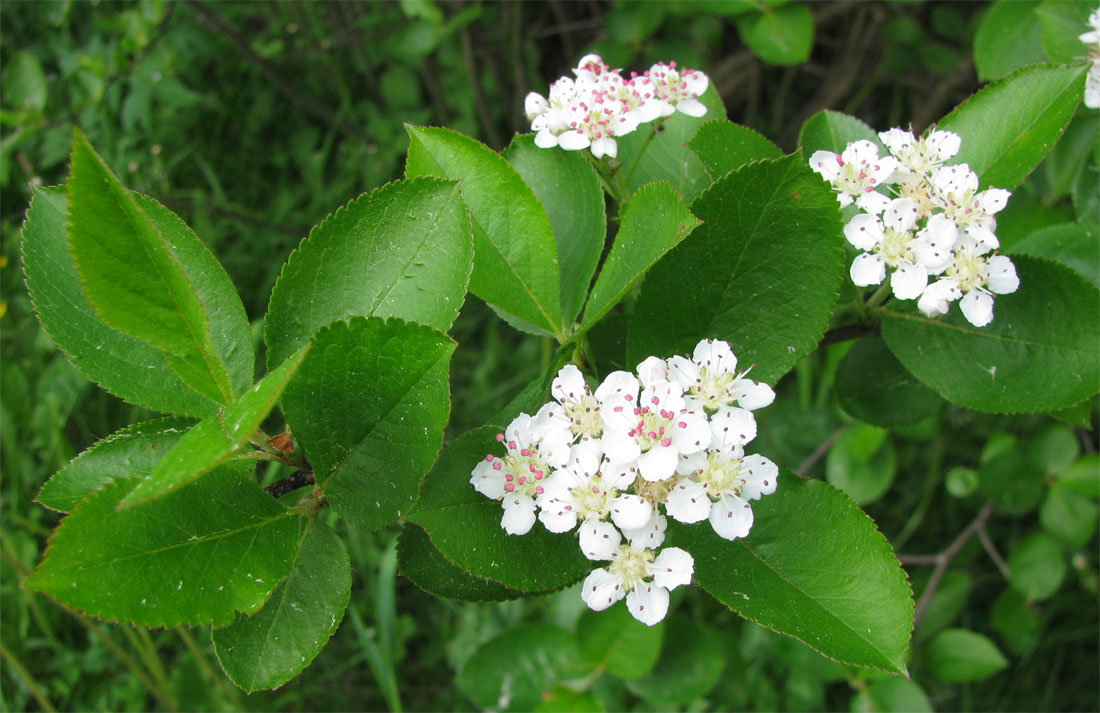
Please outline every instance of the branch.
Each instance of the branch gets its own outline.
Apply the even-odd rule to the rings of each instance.
[[[938,554],[934,555],[899,555],[898,559],[904,564],[918,565],[923,564],[935,564],[935,568],[917,604],[914,616],[914,629],[920,621],[950,562],[975,534],[983,536],[985,523],[992,514],[996,506],[995,501],[990,500],[982,509],[971,523],[962,531],[948,547]],[[1000,560],[999,555],[994,561]]]
[[[802,476],[820,460],[828,451],[836,439],[850,427],[846,424],[837,429],[819,445],[812,454],[795,469],[795,473]]]
[[[856,324],[846,325],[829,329],[824,335],[818,345],[818,349],[831,344],[869,336],[875,336],[879,334],[881,330],[881,323],[877,320],[870,325]]]
[[[306,486],[315,484],[316,481],[314,472],[311,467],[306,466],[296,471],[265,488],[265,492],[277,499],[285,494]]]

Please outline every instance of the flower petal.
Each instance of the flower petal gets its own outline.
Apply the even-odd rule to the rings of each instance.
[[[723,407],[711,418],[710,425],[713,436],[712,446],[730,446],[743,445],[756,438],[757,428],[755,419],[751,411],[735,407]]]
[[[902,300],[916,299],[921,295],[928,283],[928,275],[925,268],[907,260],[901,260],[891,277],[891,284],[894,296]]]
[[[669,493],[665,506],[667,515],[685,524],[700,522],[709,516],[711,508],[711,502],[704,487],[699,483],[687,478],[680,478],[677,483]]]
[[[742,459],[741,469],[742,489],[742,497],[749,500],[758,499],[763,495],[775,492],[779,471],[775,463],[764,457],[757,454],[750,454]]]
[[[609,522],[588,518],[581,524],[579,534],[579,544],[582,552],[589,560],[610,560],[617,551],[621,542],[621,536],[618,530]]]
[[[694,563],[693,557],[685,550],[675,547],[671,547],[662,550],[650,566],[649,570],[653,577],[654,584],[669,590],[676,588],[677,586],[690,584],[693,573]]]
[[[593,571],[586,578],[582,586],[581,595],[583,601],[593,610],[602,611],[623,598],[624,594],[620,578],[614,575],[606,568],[601,568]]]
[[[866,213],[862,213],[853,217],[844,227],[844,234],[847,240],[854,246],[864,251],[870,251],[884,239],[884,230],[882,222],[877,216]]]
[[[984,327],[992,321],[994,314],[993,310],[994,300],[993,296],[988,292],[979,288],[975,288],[967,292],[960,302],[960,307],[967,320],[976,327]]]
[[[640,584],[626,596],[627,607],[633,617],[648,626],[652,626],[663,620],[667,613],[669,604],[669,595],[668,590],[654,584]]]
[[[878,254],[865,252],[855,258],[850,269],[850,277],[856,286],[862,287],[881,284],[886,274],[885,260]]]
[[[624,530],[623,535],[629,543],[637,548],[653,550],[660,546],[664,540],[667,527],[667,520],[665,516],[661,515],[655,510],[645,527],[634,530]]]
[[[753,523],[753,514],[749,503],[741,498],[731,494],[724,494],[712,507],[709,519],[714,530],[721,537],[728,540],[733,540],[747,536]]]
[[[764,383],[742,378],[734,381],[730,388],[739,406],[750,411],[765,407],[774,402],[775,392],[771,387]]]
[[[533,499],[526,495],[512,493],[506,496],[502,501],[504,513],[500,524],[509,535],[523,535],[530,531],[536,519],[535,512],[535,504]]]
[[[686,455],[703,450],[710,444],[713,438],[708,421],[702,411],[682,411],[673,420],[673,429],[671,433],[671,441],[678,453]]]
[[[636,371],[643,387],[647,387],[656,382],[662,380],[668,380],[668,367],[665,361],[655,356],[651,356],[646,359],[637,366]]]
[[[990,291],[997,294],[1006,294],[1014,292],[1018,289],[1020,282],[1014,265],[1008,257],[1001,255],[995,255],[989,259],[987,266],[987,286]]]
[[[664,480],[674,475],[679,459],[679,454],[675,447],[655,445],[648,451],[637,458],[637,465],[639,472],[644,479],[653,482]]]
[[[649,502],[637,495],[624,493],[611,502],[611,519],[616,526],[623,530],[634,529],[644,527],[652,517],[653,509]]]
[[[470,481],[476,491],[489,498],[496,499],[503,497],[506,493],[504,488],[505,482],[503,470],[493,468],[493,463],[502,464],[501,460],[495,459],[492,461],[482,460],[473,469]]]

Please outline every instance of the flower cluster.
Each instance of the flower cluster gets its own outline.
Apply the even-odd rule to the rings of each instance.
[[[744,448],[756,435],[755,409],[769,405],[776,395],[768,385],[746,378],[748,370],[737,372],[737,361],[728,343],[706,339],[697,345],[692,357],[648,358],[634,372],[612,372],[594,392],[574,365],[563,367],[551,385],[553,399],[532,416],[521,413],[498,437],[507,454],[488,454],[472,471],[471,484],[484,495],[501,501],[504,512],[500,525],[511,535],[528,533],[537,521],[554,534],[575,531],[582,552],[588,559],[609,563],[593,571],[583,582],[582,598],[593,610],[602,610],[624,597],[631,615],[650,626],[665,618],[671,589],[690,582],[695,564],[691,555],[678,547],[662,548],[668,515],[686,524],[708,520],[718,536],[731,540],[747,536],[754,520],[749,501],[775,491],[778,466],[760,455],[745,455]]]
[[[708,87],[708,78],[701,71],[677,68],[676,62],[658,63],[642,74],[632,72],[629,79],[622,77],[619,69],[611,69],[598,55],[590,54],[582,58],[573,72],[576,78],[562,77],[550,86],[548,98],[532,91],[525,99],[525,112],[536,134],[535,143],[542,148],[560,147],[567,150],[589,149],[596,158],[617,156],[616,138],[630,133],[643,124],[679,111],[694,117],[705,115],[706,107],[697,99]]]
[[[1100,8],[1089,15],[1088,22],[1092,29],[1088,32],[1081,34],[1079,40],[1088,45],[1088,56],[1092,63],[1087,75],[1084,98],[1084,105],[1090,108],[1100,108]]]
[[[878,134],[891,155],[879,157],[877,145],[865,140],[850,143],[841,154],[818,150],[810,158],[811,167],[834,186],[842,207],[854,204],[864,212],[853,217],[843,229],[847,240],[863,252],[855,258],[849,272],[854,283],[861,287],[881,284],[886,277],[886,267],[892,268],[890,283],[894,296],[903,300],[918,299],[918,307],[926,316],[935,317],[947,313],[951,301],[959,300],[963,314],[974,326],[983,327],[993,320],[994,295],[1014,292],[1020,285],[1014,265],[1006,256],[991,253],[999,247],[995,216],[1006,204],[1011,192],[994,187],[980,192],[978,175],[965,164],[943,165],[960,150],[961,137],[948,131],[933,130],[919,139],[910,132],[897,128]],[[878,191],[879,186],[889,186],[894,197]]]

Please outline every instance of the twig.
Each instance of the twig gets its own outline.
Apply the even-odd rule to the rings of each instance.
[[[984,530],[984,525],[995,509],[996,503],[990,500],[982,509],[971,523],[964,528],[950,545],[937,555],[899,555],[898,559],[904,564],[935,564],[935,568],[917,604],[914,616],[914,628],[919,623],[950,562],[975,534],[981,534]]]
[[[264,489],[266,493],[277,499],[285,494],[306,486],[315,484],[316,480],[314,472],[312,468],[307,466],[297,470]]]
[[[819,343],[819,348],[833,344],[863,337],[874,336],[880,333],[881,327],[880,322],[876,321],[868,325],[860,324],[851,324],[833,328],[827,331]]]
[[[978,530],[978,536],[984,548],[1005,579],[1010,579],[1010,570],[1007,563],[996,548],[983,524]]]
[[[804,475],[806,471],[813,467],[828,451],[836,439],[850,427],[846,424],[837,429],[819,445],[812,454],[794,470],[799,475]]]

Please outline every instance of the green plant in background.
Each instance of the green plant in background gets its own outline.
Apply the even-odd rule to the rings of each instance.
[[[37,317],[75,368],[44,341],[4,364],[6,392],[49,354],[43,399],[29,425],[53,460],[29,470],[10,434],[25,417],[4,404],[5,467],[37,490],[39,503],[66,514],[32,575],[39,538],[53,526],[36,506],[6,503],[4,549],[6,619],[12,621],[12,572],[27,582],[16,615],[20,639],[4,638],[4,666],[23,693],[10,706],[107,707],[146,699],[168,708],[287,708],[311,687],[370,674],[367,698],[328,699],[327,707],[558,709],[715,707],[765,709],[979,707],[1013,694],[1006,666],[1021,666],[1042,646],[1058,646],[1065,674],[1087,676],[1068,651],[1090,645],[1070,629],[1095,619],[1096,454],[1090,426],[1098,383],[1096,226],[1086,182],[1096,173],[1095,114],[1079,108],[1088,65],[1018,64],[938,121],[962,141],[947,167],[966,163],[989,186],[1014,191],[995,223],[1000,255],[1019,274],[1019,290],[998,290],[992,321],[973,318],[973,305],[937,318],[882,288],[865,293],[844,276],[850,265],[887,250],[844,237],[858,218],[814,172],[812,155],[849,159],[851,141],[902,155],[894,139],[839,111],[807,112],[790,155],[755,131],[725,119],[714,74],[694,108],[615,134],[614,149],[570,145],[574,126],[546,118],[556,142],[520,134],[503,147],[491,116],[522,112],[522,93],[510,109],[482,93],[497,84],[476,82],[459,131],[409,124],[405,176],[359,197],[319,222],[276,274],[262,323],[249,324],[267,277],[250,273],[244,295],[191,228],[160,202],[127,189],[112,168],[126,157],[100,156],[77,130],[64,187],[35,187],[23,229],[22,264]],[[752,522],[729,539],[670,504],[666,544],[691,555],[690,587],[673,587],[662,617],[638,616],[637,603],[588,612],[574,583],[596,568],[572,539],[533,521],[522,538],[501,530],[501,504],[470,486],[502,430],[560,396],[551,388],[570,362],[598,382],[638,368],[641,380],[676,385],[647,357],[689,353],[703,337],[727,341],[776,403],[748,414],[757,435],[738,442],[782,467],[774,492],[752,503]],[[618,44],[593,45],[608,57],[662,46],[661,23],[680,23],[705,38],[717,22],[731,22],[753,54],[778,66],[802,63],[812,47],[816,17],[804,6],[618,4],[607,14]],[[367,62],[396,57],[413,69],[428,56],[474,75],[469,27],[504,9],[474,5],[452,15],[429,4],[404,4],[405,22]],[[117,61],[141,67],[170,34],[173,13],[195,12],[263,72],[287,47],[261,34],[249,39],[211,6],[138,5],[118,13],[137,38]],[[98,652],[133,673],[92,693],[26,664],[36,636],[66,651],[54,608],[32,590],[62,602]],[[10,171],[43,134],[42,61],[25,52],[4,65],[19,89]],[[61,428],[88,388],[84,376],[142,410],[101,399],[100,421],[124,426],[75,458]],[[289,182],[277,184],[299,216],[324,200]],[[718,482],[689,470],[636,481],[686,487]],[[355,124],[299,96],[301,113],[329,113],[334,137]],[[1062,35],[1085,30],[1083,6],[1053,25]],[[791,119],[773,106],[764,132],[779,137]],[[942,194],[971,197],[978,186],[931,181]],[[1008,11],[995,3],[978,26],[978,39]],[[283,687],[279,693],[242,699],[217,670],[247,691]],[[732,403],[703,411],[712,424],[735,417]],[[359,15],[367,28],[392,16],[395,6]],[[412,85],[408,75],[390,80],[387,102]],[[111,118],[102,101],[123,78],[83,111]],[[455,689],[439,690],[440,667],[454,670]],[[1049,3],[1031,9],[1049,25]],[[666,502],[645,488],[655,513]],[[617,404],[592,388],[601,409]],[[137,624],[106,627],[88,617]]]

